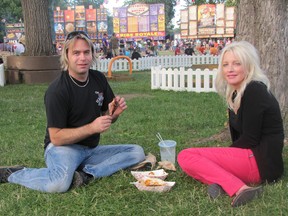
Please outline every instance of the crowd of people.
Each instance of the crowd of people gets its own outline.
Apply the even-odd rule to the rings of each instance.
[[[172,51],[176,55],[212,55],[217,56],[220,52],[226,45],[231,43],[235,39],[231,38],[209,39],[192,39],[154,40],[151,38],[145,38],[137,40],[135,39],[129,40],[125,38],[118,38],[114,32],[110,38],[107,33],[104,33],[101,40],[97,40],[93,42],[95,51],[100,55],[99,59],[112,58],[119,55],[124,55],[134,59],[135,58],[139,59],[139,58],[147,56],[158,56],[160,51]],[[6,50],[12,52],[17,55],[21,55],[25,50],[25,41],[21,39],[12,45],[8,44],[3,44],[2,50]],[[59,41],[54,43],[56,51],[60,56],[62,49],[63,43]]]
[[[209,55],[218,56],[223,48],[234,41],[234,39],[227,38],[223,38],[221,39],[189,39],[173,40],[172,50],[174,51],[175,55],[184,55],[182,54],[189,55]]]
[[[110,38],[107,36],[106,32],[103,36],[102,40],[98,40],[94,42],[94,45],[96,52],[100,54],[100,59],[111,58],[120,55],[124,55],[129,57],[133,59],[138,59],[142,57],[149,56],[157,56],[158,54],[158,45],[159,41],[155,41],[149,38],[147,39],[138,40],[132,39],[134,40],[128,40],[125,38],[118,38],[114,32]]]
[[[137,40],[136,39],[128,40],[125,38],[118,38],[114,32],[110,38],[105,33],[102,40],[94,42],[96,52],[101,54],[100,59],[111,58],[118,55],[123,55],[128,56],[134,59],[135,57],[139,58],[147,56],[158,56],[160,51],[169,51],[174,52],[175,55],[212,55],[217,56],[225,46],[233,42],[233,38],[207,39],[188,39],[160,40],[154,40],[150,38],[146,38]]]
[[[234,40],[233,38],[209,39],[192,39],[154,40],[151,38],[145,38],[137,40],[133,39],[129,40],[125,38],[118,38],[114,32],[110,38],[107,33],[104,33],[101,40],[97,40],[93,42],[95,51],[100,55],[99,59],[112,58],[119,55],[123,55],[128,56],[133,59],[138,59],[142,57],[151,56],[158,56],[160,51],[172,51],[176,55],[219,55],[220,51],[226,46],[224,45],[230,44]],[[2,50],[6,50],[12,52],[17,55],[21,55],[25,50],[25,40],[21,39],[12,45],[8,44],[2,45],[3,46]],[[63,43],[59,41],[54,43],[56,51],[60,56],[62,49]]]

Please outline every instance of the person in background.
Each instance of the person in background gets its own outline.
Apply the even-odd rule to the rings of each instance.
[[[107,49],[107,53],[105,57],[107,59],[112,59],[113,57],[113,55],[111,49]]]
[[[204,53],[202,54],[206,55],[210,55],[210,47],[208,43],[206,43],[204,47],[205,49],[204,48]]]
[[[24,53],[25,51],[25,46],[20,42],[16,42],[14,45],[14,51],[15,55],[20,55]]]
[[[134,50],[131,57],[132,61],[134,59],[139,60],[137,59],[141,58],[141,54],[138,52],[140,51],[139,48],[138,49],[134,49]]]
[[[102,41],[102,45],[103,53],[106,57],[107,54],[107,50],[109,49],[109,43],[107,37],[107,33],[104,33],[103,36]]]
[[[199,44],[197,44],[196,47],[200,54],[200,55],[204,55],[205,53],[205,45]]]
[[[63,45],[63,50],[60,60],[63,71],[50,85],[46,91],[44,100],[46,109],[47,124],[45,140],[44,139],[45,152],[44,156],[47,167],[38,169],[18,166],[14,167],[0,167],[0,183],[8,182],[22,185],[35,190],[46,192],[66,192],[72,186],[76,187],[87,183],[94,179],[109,176],[120,170],[125,169],[142,161],[145,159],[143,148],[138,145],[132,144],[100,145],[100,135],[109,129],[110,127],[127,108],[124,97],[115,96],[108,82],[103,73],[90,69],[93,62],[96,61],[96,55],[92,41],[84,31],[75,31],[68,34]]]
[[[177,40],[178,39],[175,39],[171,42],[173,43],[172,50],[175,52],[176,49],[179,44]]]
[[[211,55],[215,56],[218,55],[218,51],[217,47],[214,46],[214,44],[211,44],[210,49],[210,55]]]
[[[225,46],[220,56],[219,61],[218,73],[216,79],[216,88],[219,94],[225,98],[228,107],[230,132],[231,134],[232,144],[228,147],[219,147],[191,148],[182,150],[178,156],[178,162],[183,171],[190,176],[208,185],[208,195],[212,198],[216,198],[222,194],[227,193],[230,197],[234,196],[231,205],[235,207],[243,205],[251,201],[262,193],[263,189],[259,184],[267,182],[271,183],[277,181],[282,175],[284,169],[282,155],[284,135],[283,128],[283,124],[279,104],[269,89],[270,84],[266,75],[260,67],[260,60],[256,48],[251,44],[245,41],[239,41]]]
[[[58,55],[61,55],[62,49],[62,45],[58,40],[56,43],[56,50]]]
[[[101,47],[99,41],[98,40],[93,44],[95,45],[95,49],[96,53],[99,53],[101,49]]]
[[[16,44],[14,44],[14,51],[16,55],[20,55],[24,53],[25,51],[25,36],[22,36]]]
[[[148,48],[148,45],[145,50],[145,57],[149,57],[154,56],[152,51]]]
[[[113,33],[111,38],[110,39],[111,43],[111,47],[112,55],[115,57],[119,55],[119,39],[117,38],[115,33]]]
[[[190,43],[186,49],[185,49],[184,53],[187,55],[191,55],[192,57],[193,53],[195,55],[194,49],[192,47]]]
[[[133,40],[132,43],[131,41],[128,49],[130,54],[129,57],[131,58],[133,52],[135,48],[135,44]]]
[[[177,45],[175,51],[175,57],[177,55],[181,55],[181,50],[179,45]]]
[[[122,37],[119,42],[120,43],[119,47],[120,45],[120,50],[123,56],[124,53],[125,55],[125,39]]]
[[[154,46],[153,54],[154,56],[158,56],[158,41],[154,40],[153,42]]]

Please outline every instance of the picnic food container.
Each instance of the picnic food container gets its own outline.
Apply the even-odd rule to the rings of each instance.
[[[164,181],[161,179],[155,178],[143,177],[142,179],[132,183],[133,184],[137,187],[138,190],[143,191],[161,192],[166,192],[170,190],[175,184],[175,182],[168,182]]]
[[[148,171],[131,171],[131,173],[138,181],[145,177],[155,178],[159,178],[159,179],[163,180],[168,176],[168,172],[167,174],[164,169],[158,169],[160,170]]]

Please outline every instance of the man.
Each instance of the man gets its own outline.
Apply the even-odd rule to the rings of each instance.
[[[141,54],[139,52],[139,48],[138,48],[134,50],[131,57],[132,61],[134,59],[139,60],[137,59],[141,58]]]
[[[119,55],[119,39],[117,38],[115,33],[113,33],[111,39],[110,38],[112,55],[115,57]]]
[[[188,46],[184,51],[185,54],[187,55],[191,55],[192,57],[193,53],[195,55],[194,49],[192,47],[190,43]]]
[[[18,167],[12,167],[0,168],[0,183],[8,182],[19,184],[32,189],[47,192],[65,192],[70,188],[72,179],[76,187],[93,179],[109,176],[118,171],[127,168],[144,160],[145,156],[142,147],[130,144],[120,145],[99,145],[100,134],[108,130],[127,107],[125,100],[119,96],[115,96],[105,77],[101,72],[89,69],[91,65],[96,59],[93,44],[85,32],[79,31],[69,33],[64,43],[62,54],[60,60],[63,71],[59,77],[53,81],[46,92],[44,100],[46,109],[47,125],[45,140],[45,159],[47,168],[37,169]]]
[[[109,44],[107,40],[107,33],[104,33],[102,40],[102,44],[103,52],[104,55],[107,55],[107,51],[109,48]]]
[[[125,54],[125,41],[123,37],[120,39],[120,43],[119,41],[120,45],[118,46],[120,46],[120,50],[123,55]]]

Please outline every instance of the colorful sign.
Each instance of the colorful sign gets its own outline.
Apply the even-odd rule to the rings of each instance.
[[[64,41],[66,35],[75,30],[80,31],[84,31],[88,34],[91,39],[98,39],[102,38],[103,33],[107,33],[107,12],[105,8],[100,6],[100,8],[94,9],[92,5],[89,5],[89,9],[85,9],[85,6],[81,5],[79,6],[75,6],[75,9],[67,8],[67,10],[61,10],[58,6],[54,12],[54,29],[56,37],[56,41]]]
[[[151,4],[137,3],[127,7],[113,8],[113,30],[118,37],[131,38],[144,38],[148,37],[155,40],[165,40],[165,4]]]
[[[68,34],[73,31],[75,30],[75,11],[70,9],[66,10],[64,10],[64,14],[65,28],[65,33]]]
[[[193,6],[189,6],[188,8],[181,11],[181,17],[180,15],[181,22],[180,26],[181,32],[181,38],[201,38],[230,37],[234,37],[234,32],[236,20],[235,19],[235,11],[234,7],[227,7],[223,4],[204,4],[206,5]]]
[[[64,12],[62,9],[61,11],[59,7],[58,6],[55,12],[54,10],[54,28],[56,41],[64,40],[65,39],[64,24],[65,26],[64,17]]]
[[[7,42],[12,43],[14,43],[20,39],[24,33],[24,23],[7,23],[5,24],[6,36]]]

